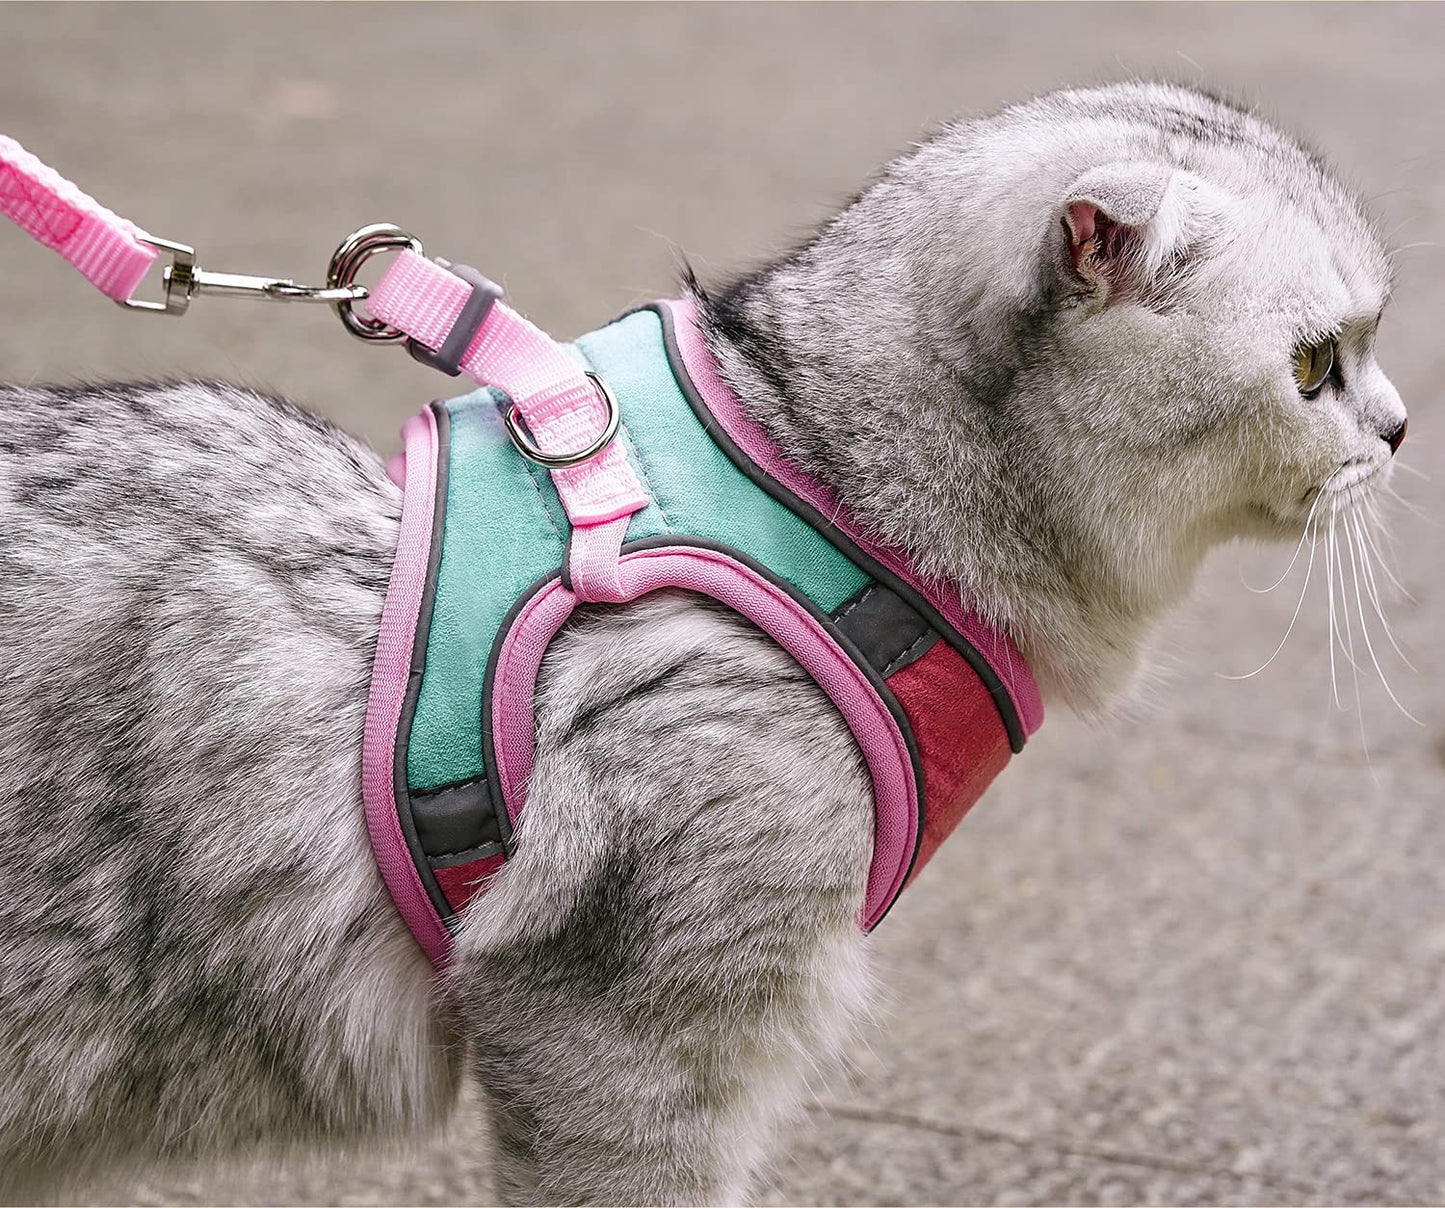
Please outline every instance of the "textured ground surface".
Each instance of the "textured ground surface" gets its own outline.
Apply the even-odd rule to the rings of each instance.
[[[1383,328],[1383,357],[1413,412],[1404,458],[1434,478],[1397,477],[1397,487],[1425,516],[1398,514],[1398,573],[1415,598],[1392,607],[1401,641],[1420,671],[1392,677],[1422,727],[1398,715],[1377,687],[1364,690],[1368,767],[1346,668],[1348,715],[1330,705],[1324,596],[1317,581],[1289,646],[1264,675],[1243,683],[1220,679],[1263,662],[1289,621],[1294,594],[1251,595],[1239,581],[1270,582],[1288,551],[1226,551],[1212,562],[1190,611],[1174,629],[1175,678],[1146,720],[1092,733],[1056,715],[877,936],[897,1005],[850,1078],[835,1080],[788,1135],[765,1199],[780,1203],[1445,1203],[1445,633],[1441,378],[1445,251],[1424,245],[1403,253],[1397,301]],[[1055,86],[1154,72],[1235,90],[1308,135],[1362,185],[1398,245],[1445,240],[1445,138],[1440,129],[1445,8],[1080,6],[1042,8],[168,7],[0,7],[0,125],[151,231],[197,244],[211,267],[316,276],[339,236],[365,220],[393,219],[424,235],[430,248],[501,274],[515,302],[558,334],[573,334],[670,287],[677,247],[707,276],[792,238],[928,123]],[[398,353],[347,340],[329,313],[205,300],[182,322],[124,315],[19,235],[0,229],[0,374],[11,380],[197,371],[279,389],[391,447],[399,422],[445,384]],[[485,1149],[466,1119],[446,1147],[334,1173],[261,1169],[99,1189],[100,1199],[183,1202],[448,1203],[486,1199]]]

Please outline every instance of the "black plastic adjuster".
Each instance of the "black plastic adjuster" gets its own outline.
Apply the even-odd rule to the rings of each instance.
[[[413,339],[407,339],[406,346],[409,354],[420,363],[454,377],[462,373],[460,362],[489,313],[493,303],[503,296],[502,288],[470,266],[451,263],[439,258],[434,262],[471,286],[471,294],[441,347],[434,351]]]

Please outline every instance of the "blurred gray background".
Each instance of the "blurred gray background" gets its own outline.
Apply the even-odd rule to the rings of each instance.
[[[1330,702],[1324,588],[1317,575],[1287,648],[1262,676],[1230,682],[1268,657],[1294,611],[1302,567],[1273,594],[1250,594],[1285,568],[1289,549],[1219,553],[1166,641],[1171,675],[1142,717],[1091,731],[1056,713],[875,937],[893,1002],[858,1052],[857,1069],[829,1080],[782,1142],[764,1199],[776,1203],[1445,1203],[1445,993],[1445,681],[1440,442],[1445,250],[1445,10],[1431,5],[818,6],[6,6],[0,7],[0,126],[112,207],[157,234],[195,244],[206,267],[318,279],[337,240],[360,222],[389,218],[420,234],[431,252],[473,262],[505,283],[515,304],[558,335],[573,335],[671,287],[683,251],[706,280],[788,244],[931,124],[1062,85],[1157,74],[1231,91],[1309,137],[1361,187],[1401,255],[1398,295],[1382,329],[1382,357],[1413,413],[1401,460],[1434,477],[1396,476],[1396,572],[1412,595],[1389,608],[1416,674],[1381,656],[1413,723],[1364,675],[1358,711],[1349,667],[1339,661],[1346,712]],[[183,321],[124,314],[20,233],[0,228],[0,377],[23,381],[203,372],[273,389],[321,410],[391,451],[401,420],[450,385],[396,351],[349,340],[329,311],[201,298]],[[469,1108],[435,1148],[333,1168],[204,1169],[94,1190],[96,1200],[201,1203],[452,1203],[487,1199],[485,1143]]]

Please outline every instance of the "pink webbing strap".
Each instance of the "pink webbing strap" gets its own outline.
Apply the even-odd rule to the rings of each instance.
[[[580,601],[592,603],[620,603],[628,601],[620,580],[620,555],[628,524],[628,517],[623,517],[606,524],[574,529],[569,542],[568,574],[572,591]]]
[[[157,255],[156,249],[138,240],[144,231],[108,210],[28,152],[16,140],[0,134],[0,213],[12,220],[36,240],[61,255],[109,298],[122,302],[129,299]]]
[[[511,397],[539,448],[550,454],[562,454],[586,448],[604,428],[608,412],[593,383],[562,347],[511,308],[496,300],[459,363],[462,370],[481,384],[500,388]],[[371,314],[434,351],[445,342],[473,291],[468,283],[436,263],[410,250],[401,252],[365,303]],[[599,524],[628,515],[646,506],[648,501],[620,442],[616,441],[582,464],[551,470],[558,494],[574,527]]]

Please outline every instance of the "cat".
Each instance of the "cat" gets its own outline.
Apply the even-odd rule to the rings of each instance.
[[[438,980],[386,895],[368,843],[359,790],[367,681],[398,528],[401,496],[371,449],[294,405],[220,382],[0,388],[0,1115],[0,1197],[54,1194],[69,1181],[175,1159],[406,1143],[445,1120],[466,1072],[487,1098],[498,1196],[507,1203],[732,1203],[744,1201],[809,1071],[837,1057],[872,1003],[867,941],[856,926],[872,845],[872,790],[849,729],[818,687],[785,652],[734,612],[677,591],[583,611],[549,649],[539,686],[536,764],[519,849],[492,889],[465,910],[450,971]],[[1405,411],[1372,351],[1391,266],[1361,206],[1319,157],[1243,108],[1176,85],[1132,83],[1057,92],[946,127],[903,156],[794,252],[712,290],[687,278],[713,354],[738,397],[794,460],[829,486],[870,534],[910,556],[1016,641],[1051,704],[1099,715],[1126,698],[1149,663],[1150,636],[1213,546],[1235,539],[1296,540],[1317,516],[1350,510],[1388,478]]]

